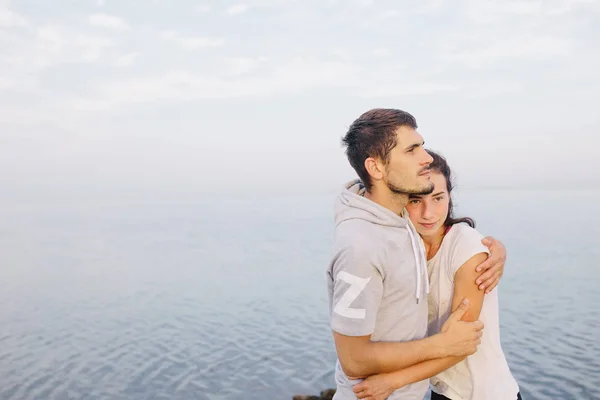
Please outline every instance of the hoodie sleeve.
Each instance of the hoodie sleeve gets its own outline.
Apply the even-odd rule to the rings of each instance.
[[[373,261],[373,249],[363,249],[359,247],[352,247],[348,246],[341,249],[335,253],[331,266],[330,290],[331,300],[331,328],[338,333],[349,336],[363,336],[372,334],[374,330],[376,319],[382,296],[383,288],[383,280],[380,271]]]

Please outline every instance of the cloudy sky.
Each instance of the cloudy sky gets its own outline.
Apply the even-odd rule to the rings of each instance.
[[[170,0],[0,0],[0,193],[4,199],[95,199],[174,198],[218,192],[267,191],[336,191],[343,182],[354,177],[338,141],[354,118],[372,107],[398,107],[414,114],[428,146],[444,153],[455,168],[462,187],[549,187],[565,189],[600,187],[596,146],[600,132],[600,79],[600,0],[511,1],[461,0],[378,1],[374,0],[251,0],[243,2]]]

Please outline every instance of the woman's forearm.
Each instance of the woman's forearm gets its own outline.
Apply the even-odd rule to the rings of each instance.
[[[467,357],[447,357],[443,358],[430,360],[417,364],[407,368],[390,373],[390,378],[394,384],[394,388],[398,389],[410,384],[430,378],[451,367],[464,360]]]

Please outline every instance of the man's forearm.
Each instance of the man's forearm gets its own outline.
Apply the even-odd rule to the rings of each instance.
[[[404,369],[429,360],[439,359],[447,356],[445,348],[442,342],[439,334],[422,339],[408,342],[369,342],[363,349],[353,362],[348,375],[352,377],[364,377],[375,374],[392,372]]]
[[[424,380],[432,377],[464,360],[467,357],[460,357],[453,356],[430,360],[409,367],[405,369],[396,371],[390,374],[390,378],[394,383],[394,387],[398,389],[410,384]]]

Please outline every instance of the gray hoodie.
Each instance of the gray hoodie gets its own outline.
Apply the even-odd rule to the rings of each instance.
[[[327,275],[330,323],[333,330],[346,336],[358,336],[371,335],[371,341],[409,341],[426,337],[428,320],[427,297],[429,286],[425,255],[422,241],[405,213],[400,217],[388,209],[364,197],[365,188],[358,179],[347,183],[335,203],[335,229],[333,253]],[[335,375],[337,390],[334,400],[356,400],[351,387],[361,380],[352,381],[345,375],[337,360]],[[429,381],[425,380],[397,390],[390,396],[389,400],[404,399],[422,400],[427,392]]]

